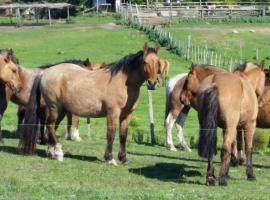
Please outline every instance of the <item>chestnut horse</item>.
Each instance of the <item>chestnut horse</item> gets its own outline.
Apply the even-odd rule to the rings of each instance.
[[[196,104],[198,107],[198,115],[200,126],[200,134],[198,148],[199,155],[208,159],[208,164],[206,180],[207,185],[214,185],[215,183],[214,169],[212,160],[217,151],[216,147],[217,143],[217,125],[223,129],[223,146],[221,152],[221,163],[219,183],[221,185],[227,185],[227,179],[229,171],[230,156],[233,144],[236,141],[237,129],[243,129],[245,133],[245,149],[247,160],[247,169],[246,171],[248,180],[255,180],[252,162],[252,147],[253,137],[256,125],[256,121],[258,110],[258,101],[257,96],[260,97],[263,92],[265,80],[265,75],[261,66],[251,63],[246,63],[242,69],[238,69],[233,73],[226,72],[208,76],[198,85],[198,81],[196,77],[197,72],[192,69],[189,73],[180,97],[182,102],[189,104],[188,102],[190,98],[187,94],[196,94]]]
[[[181,148],[182,148],[186,151],[191,152],[191,150],[185,141],[184,136],[183,130],[183,126],[190,108],[190,106],[186,106],[180,101],[179,97],[187,77],[187,73],[183,73],[176,76],[169,80],[166,86],[166,101],[165,122],[167,139],[166,140],[166,147],[172,151],[177,151],[173,143],[172,136],[172,130],[174,122],[177,130],[177,137]],[[215,67],[211,65],[206,65],[192,64],[190,68],[196,68],[200,70],[198,80],[201,81],[208,75],[222,72],[226,72],[224,69]],[[195,109],[196,109],[196,105],[192,105]]]
[[[4,111],[6,109],[7,105],[7,100],[9,95],[14,95],[21,91],[22,85],[22,81],[20,75],[19,77],[20,69],[16,63],[19,61],[13,56],[13,51],[8,49],[0,49],[0,141],[2,141],[1,121],[3,117]]]
[[[31,154],[35,152],[36,144],[36,129],[38,129],[40,96],[42,95],[48,107],[49,113],[47,122],[47,126],[49,137],[49,145],[48,150],[52,157],[58,160],[63,160],[63,153],[62,148],[55,134],[56,128],[67,112],[73,113],[76,115],[84,117],[107,117],[107,145],[104,157],[108,163],[116,165],[116,161],[113,159],[112,150],[113,142],[116,129],[116,124],[119,120],[120,126],[120,147],[118,157],[123,163],[127,163],[126,152],[126,141],[128,126],[132,113],[138,102],[140,88],[144,81],[147,81],[149,89],[154,89],[157,82],[157,74],[159,66],[159,59],[157,54],[160,47],[158,44],[155,49],[149,47],[145,44],[143,50],[136,53],[124,57],[117,62],[109,65],[109,66],[99,70],[91,71],[79,68],[72,64],[60,64],[45,70],[42,75],[36,78],[31,94],[30,100],[26,112],[26,118],[23,132],[20,143],[24,153]]]

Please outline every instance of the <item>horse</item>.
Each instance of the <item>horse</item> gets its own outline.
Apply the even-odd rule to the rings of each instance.
[[[253,170],[252,159],[252,147],[253,137],[256,125],[256,121],[258,110],[258,98],[260,98],[263,92],[265,80],[265,75],[262,66],[251,63],[245,63],[241,69],[237,69],[234,73],[225,72],[208,76],[198,85],[199,82],[196,76],[197,72],[193,69],[189,72],[180,97],[183,103],[190,105],[189,101],[190,97],[187,95],[196,95],[196,103],[198,110],[198,116],[200,125],[198,149],[199,155],[208,159],[208,163],[206,179],[206,185],[215,185],[215,178],[212,158],[217,152],[217,126],[221,127],[223,130],[223,146],[221,152],[221,163],[219,185],[223,186],[227,185],[227,181],[229,170],[230,156],[233,144],[236,140],[237,133],[237,129],[243,129],[245,133],[245,151],[247,159],[246,168],[247,180],[256,180]]]
[[[18,105],[18,120],[17,133],[19,136],[21,129],[21,125],[24,119],[25,111],[25,106],[27,105],[35,77],[42,73],[46,69],[52,66],[60,63],[52,64],[44,65],[31,69],[27,69],[20,65],[19,64],[19,60],[14,53],[12,49],[0,49],[0,55],[8,55],[13,62],[17,64],[19,77],[20,75],[21,85],[20,92],[14,93],[11,88],[1,83],[0,84],[0,94],[1,92],[0,101],[1,106],[0,109],[0,124],[1,124],[1,120],[4,113],[7,107],[9,100]],[[68,60],[61,62],[62,63],[66,63],[64,62],[76,64],[82,67],[89,68],[91,71],[91,64],[88,58],[84,61],[80,60]],[[44,106],[42,117],[43,115],[41,126],[41,143],[46,143],[46,139],[44,133],[44,128],[43,124],[45,123],[45,108]],[[1,134],[0,135],[0,139],[2,139]],[[0,126],[0,133],[1,131],[1,125]],[[69,123],[68,126],[69,128]]]
[[[4,111],[6,109],[7,105],[7,98],[6,96],[17,94],[21,91],[22,87],[22,81],[20,75],[19,77],[20,69],[16,63],[19,61],[13,56],[13,54],[12,50],[8,49],[0,49],[0,103],[0,141],[3,142],[2,140],[1,121],[3,117]]]
[[[259,108],[257,117],[256,122],[256,127],[259,128],[270,128],[270,117],[269,113],[270,107],[270,69],[264,69],[265,77],[266,77],[265,81],[265,85],[264,90],[259,102]],[[243,154],[243,134],[242,130],[239,130],[237,136],[237,153],[235,159],[234,157],[236,164],[234,165],[242,165],[244,161]],[[263,63],[260,64],[263,65]]]
[[[65,138],[74,140],[79,141],[81,140],[79,130],[79,117],[74,115],[67,115],[68,119],[68,124],[72,124],[72,125],[69,132],[68,130]],[[160,59],[159,61],[159,65],[158,74],[160,75],[161,81],[161,85],[165,85],[164,84],[168,78],[169,68],[169,61],[164,59]],[[107,66],[106,62],[101,64],[91,64],[91,70],[95,70],[103,68]],[[87,118],[87,131],[89,135],[90,133],[90,118]],[[187,145],[185,146],[188,148],[189,148]],[[185,141],[183,141],[184,143],[185,145]]]
[[[161,46],[157,43],[156,48],[149,48],[145,42],[143,49],[134,54],[128,55],[116,62],[111,64],[106,67],[99,70],[91,71],[76,67],[72,64],[60,64],[45,70],[42,75],[36,78],[31,93],[30,100],[27,106],[25,124],[22,136],[20,140],[21,149],[24,154],[34,154],[36,147],[36,131],[38,127],[40,106],[40,97],[43,96],[49,111],[49,116],[46,124],[48,129],[49,139],[48,151],[54,159],[62,161],[64,156],[61,145],[58,140],[55,134],[57,127],[67,112],[73,113],[78,116],[85,117],[107,117],[107,144],[104,156],[106,162],[117,166],[117,162],[113,158],[112,149],[117,121],[119,121],[120,137],[120,146],[118,156],[119,160],[125,165],[128,161],[126,155],[126,142],[128,127],[132,114],[138,103],[140,88],[145,81],[147,81],[148,88],[154,90],[157,83],[157,73],[159,66],[158,52]],[[37,124],[34,126],[30,125]]]
[[[161,80],[161,85],[164,86],[168,77],[170,66],[170,65],[169,61],[164,59],[160,59],[159,62],[159,67],[160,65],[158,73],[160,74]]]
[[[184,138],[183,127],[190,108],[190,106],[186,106],[182,104],[179,97],[183,88],[185,82],[187,77],[187,73],[182,73],[184,74],[179,74],[169,80],[166,86],[166,105],[165,116],[166,138],[166,145],[168,149],[172,151],[177,151],[173,143],[172,136],[172,130],[174,123],[177,130],[177,135],[180,146],[182,148],[186,151],[191,152],[191,150],[187,144]],[[200,73],[199,80],[203,79],[210,74],[215,73],[226,72],[222,68],[218,68],[212,65],[208,65],[192,64],[191,67],[192,68],[204,69]],[[192,107],[196,109],[195,105]]]

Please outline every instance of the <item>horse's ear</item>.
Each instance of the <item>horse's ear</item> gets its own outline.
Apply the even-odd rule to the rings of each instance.
[[[159,51],[161,46],[159,45],[161,44],[157,43],[155,49],[156,54],[158,54]]]
[[[5,57],[4,60],[7,64],[8,63],[11,61],[11,56],[9,52]]]
[[[91,63],[89,59],[90,58],[86,58],[85,62],[84,60],[85,65],[91,65]]]
[[[264,70],[265,64],[265,60],[262,60],[259,66],[262,70]]]
[[[143,47],[143,53],[145,57],[148,51],[148,44],[146,42]]]

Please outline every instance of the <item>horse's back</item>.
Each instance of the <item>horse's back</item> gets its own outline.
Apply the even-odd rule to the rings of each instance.
[[[250,85],[247,81],[240,77],[234,74],[230,73],[221,73],[219,74],[211,75],[204,80],[201,85],[199,91],[202,92],[207,89],[211,87],[218,91],[219,113],[219,118],[222,126],[226,123],[241,121],[247,121],[248,118],[253,119],[257,112],[256,108],[257,102],[256,98],[255,93]]]

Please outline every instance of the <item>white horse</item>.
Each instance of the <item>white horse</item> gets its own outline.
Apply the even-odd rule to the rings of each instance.
[[[167,148],[172,151],[177,151],[173,143],[172,134],[172,129],[174,124],[175,124],[177,131],[177,137],[181,148],[186,151],[191,152],[191,150],[187,144],[184,138],[183,130],[183,126],[187,116],[189,109],[189,107],[185,107],[180,101],[180,93],[182,89],[187,76],[187,73],[183,73],[177,75],[169,80],[166,85],[166,105],[165,120],[166,132],[167,136],[166,143]]]

